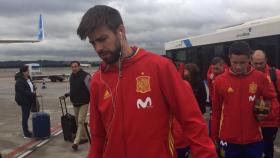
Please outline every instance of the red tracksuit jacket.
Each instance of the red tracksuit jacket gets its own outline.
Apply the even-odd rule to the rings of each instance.
[[[184,134],[183,129],[179,122],[177,121],[175,117],[174,116],[173,123],[173,127],[172,125],[173,132],[174,144],[176,149],[180,149],[185,148],[189,146],[189,144],[186,140],[185,138],[184,140]],[[188,81],[183,82],[186,84],[189,89],[193,89],[192,88]]]
[[[215,148],[211,140],[207,135],[207,128],[197,104],[191,89],[189,89],[179,75],[174,65],[167,59],[151,53],[147,52],[143,49],[137,49],[136,53],[132,58],[122,61],[121,77],[118,80],[118,68],[112,65],[108,66],[102,64],[101,69],[95,73],[91,81],[90,121],[90,125],[92,140],[88,158],[172,158],[176,157],[174,142],[172,135],[172,125],[173,115],[179,121],[184,130],[184,138],[191,144],[193,158],[216,158]]]
[[[276,97],[276,94],[272,86],[269,82],[266,76],[262,73],[250,68],[251,70],[245,75],[239,76],[235,75],[230,69],[215,79],[212,106],[211,129],[211,133],[212,139],[216,140],[219,139],[230,143],[239,144],[246,144],[256,142],[261,140],[262,138],[261,132],[259,124],[256,119],[253,110],[254,104],[256,99],[262,96],[266,99],[271,99]]]
[[[264,127],[278,127],[279,115],[279,104],[277,98],[275,98],[274,100],[273,98],[271,105],[272,103],[271,110],[268,117],[265,120],[261,121],[261,126]],[[270,68],[267,64],[265,70],[264,74],[268,77],[266,78],[268,78],[270,83],[271,83],[273,87],[274,86],[272,80],[271,82],[269,71]],[[280,86],[280,72],[277,68],[276,70],[276,77],[277,79],[276,84],[279,90]]]

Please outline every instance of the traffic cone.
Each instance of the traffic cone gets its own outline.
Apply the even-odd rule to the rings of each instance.
[[[47,87],[46,86],[45,79],[43,79],[42,85],[42,89],[46,89]]]

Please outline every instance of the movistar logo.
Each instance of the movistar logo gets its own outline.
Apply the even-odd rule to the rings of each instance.
[[[227,142],[223,141],[220,141],[220,145],[223,146],[227,146]]]
[[[256,96],[254,94],[253,96],[249,96],[249,102],[251,102],[255,101]]]
[[[138,109],[143,108],[153,107],[152,106],[152,101],[150,97],[147,97],[144,102],[142,99],[137,99],[137,107]]]

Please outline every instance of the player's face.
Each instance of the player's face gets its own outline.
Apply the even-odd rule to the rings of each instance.
[[[267,61],[266,63],[266,58],[264,57],[260,57],[256,56],[255,58],[253,55],[252,60],[252,62],[251,62],[254,67],[257,69],[255,70],[264,71],[266,66]]]
[[[213,73],[216,75],[218,75],[224,72],[224,67],[223,63],[218,63],[214,65],[213,66]]]
[[[28,78],[29,76],[29,68],[27,71],[23,72],[24,78]]]
[[[235,73],[239,75],[242,75],[247,73],[248,71],[249,62],[250,60],[248,56],[244,55],[240,55],[232,54],[230,57],[231,66],[231,70]]]
[[[120,40],[116,34],[106,27],[105,26],[103,27],[97,28],[97,29],[90,34],[89,33],[88,39],[89,37],[89,42],[91,43],[98,55],[104,62],[108,64],[112,64],[117,62],[120,56],[121,47],[121,43]]]

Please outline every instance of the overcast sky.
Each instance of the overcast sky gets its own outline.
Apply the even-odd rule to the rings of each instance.
[[[0,44],[0,60],[32,60],[36,59],[57,60],[94,60],[98,59],[97,55],[90,45],[85,41],[81,41],[76,34],[76,30],[82,16],[89,8],[97,4],[105,4],[119,9],[124,21],[126,28],[128,41],[132,45],[136,45],[160,54],[164,53],[164,43],[173,40],[190,36],[211,32],[222,27],[240,23],[249,20],[280,15],[280,0],[179,0],[117,0],[113,1],[105,0],[0,0],[0,39],[35,39],[36,37],[39,14],[43,14],[45,34],[45,41],[34,44]]]

